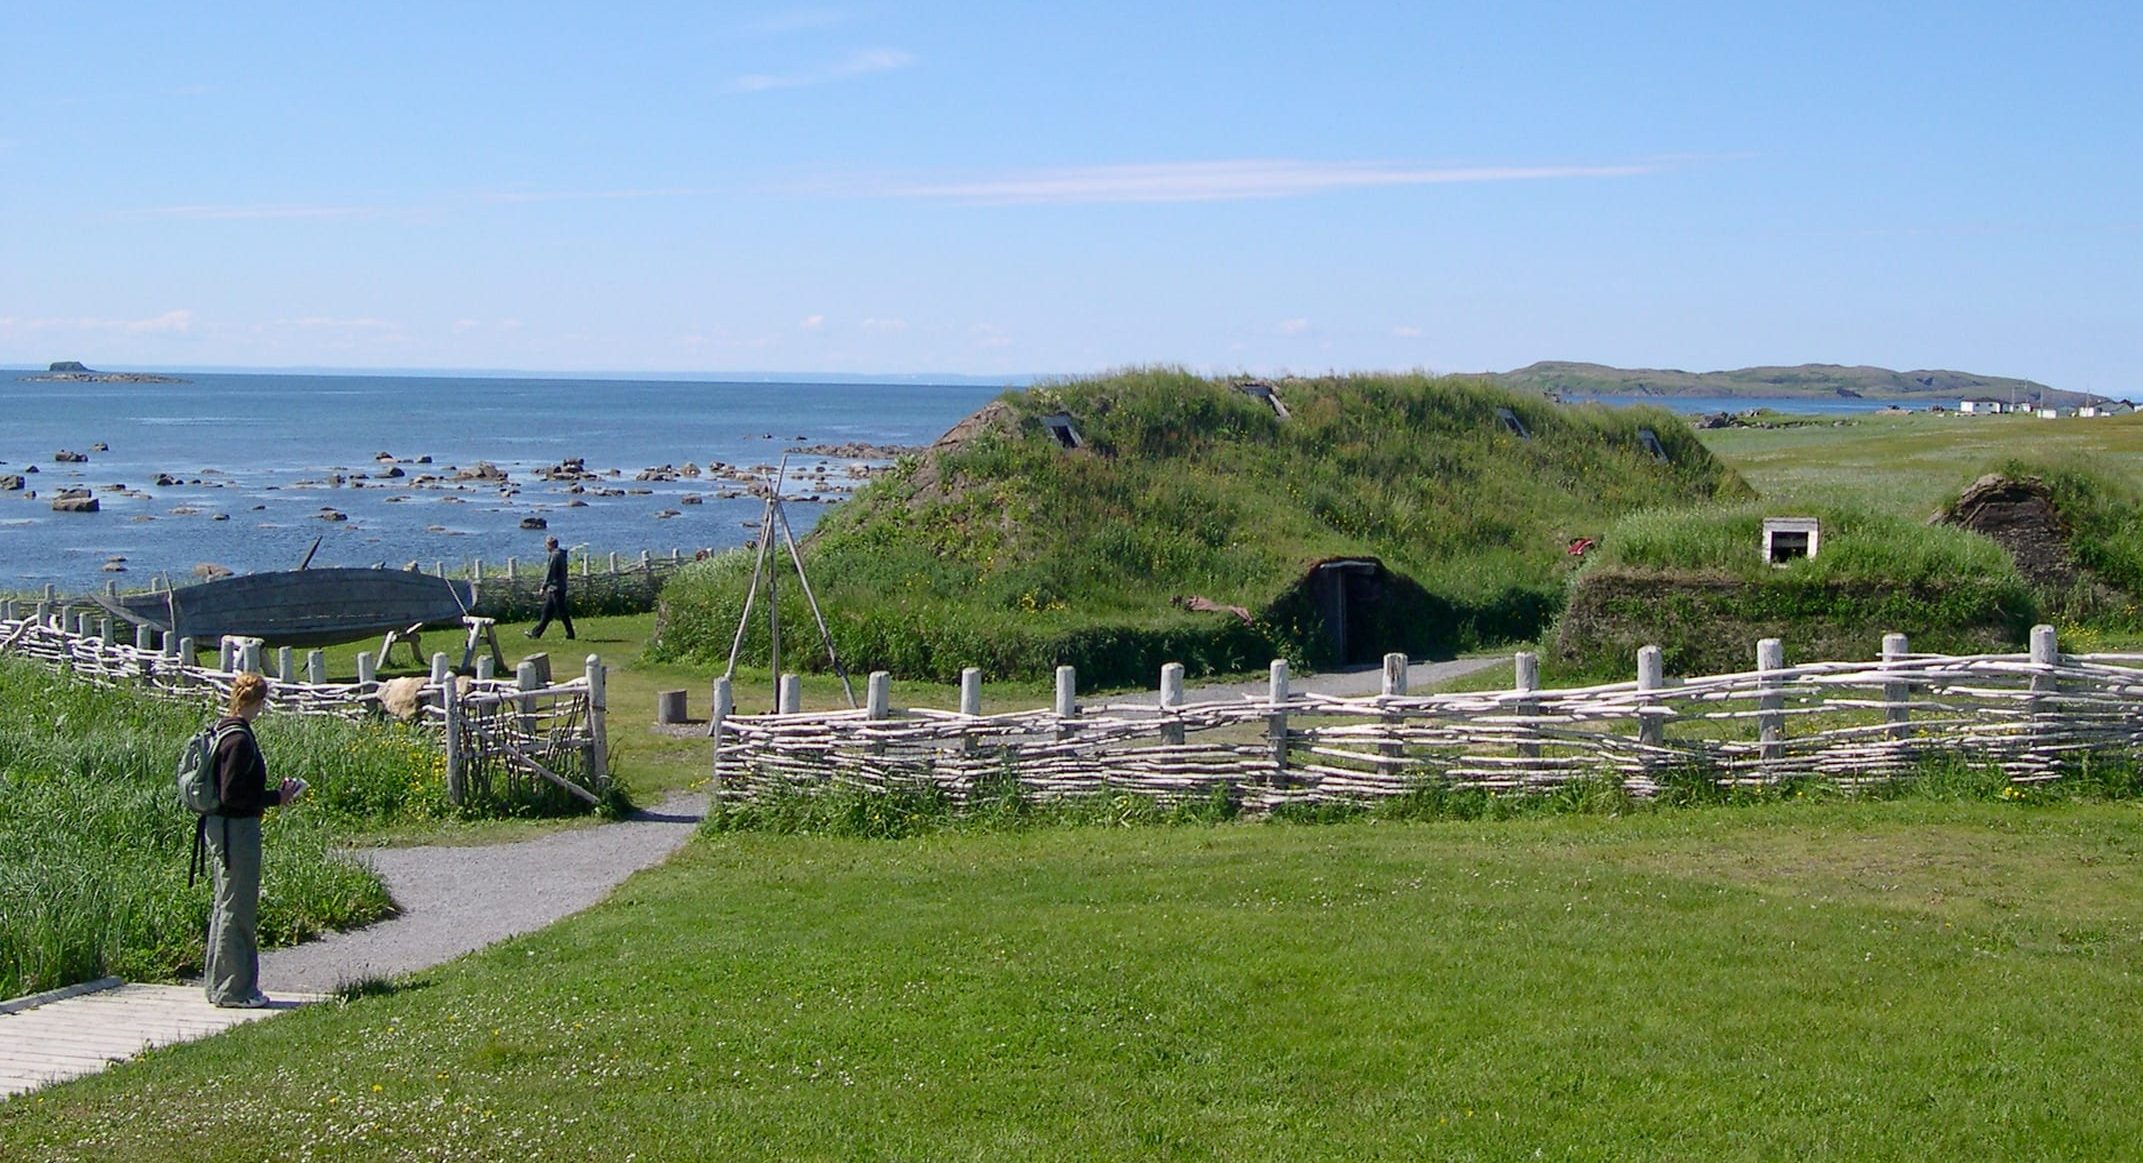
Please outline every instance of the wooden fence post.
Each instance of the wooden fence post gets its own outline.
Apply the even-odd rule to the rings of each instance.
[[[534,695],[524,694],[516,698],[518,730],[523,739],[533,739],[536,731],[536,701]],[[539,672],[540,666],[534,659],[524,659],[516,666],[516,686],[523,692],[533,691],[545,685]]]
[[[287,683],[295,681],[296,672],[294,651],[292,647],[285,645],[278,648],[277,661],[277,677],[279,681]]]
[[[1893,680],[1883,684],[1882,695],[1885,705],[1885,720],[1890,726],[1887,736],[1894,741],[1903,741],[1911,738],[1912,730],[1909,723],[1910,684],[1901,680]],[[1903,661],[1909,650],[1908,638],[1905,634],[1891,633],[1885,635],[1882,641],[1882,660],[1886,666],[1893,666]]]
[[[1758,717],[1759,755],[1761,762],[1768,765],[1784,759],[1784,699],[1781,679],[1774,673],[1784,668],[1782,639],[1767,638],[1758,641],[1756,651],[1756,667],[1759,673]]]
[[[195,639],[190,636],[178,638],[178,659],[182,665],[193,665],[198,657]]]
[[[1665,688],[1662,651],[1655,645],[1646,645],[1638,651],[1637,690],[1646,693],[1659,691]],[[1664,707],[1645,699],[1638,707],[1638,741],[1644,748],[1657,748],[1664,744]]]
[[[1158,701],[1161,719],[1160,735],[1163,743],[1169,745],[1183,745],[1186,739],[1184,726],[1179,715],[1184,701],[1184,666],[1177,662],[1165,663],[1161,670]]]
[[[441,689],[441,703],[444,713],[445,776],[447,797],[451,803],[458,805],[463,802],[465,791],[465,776],[461,743],[461,720],[463,711],[457,684],[450,674]]]
[[[711,694],[709,736],[712,741],[711,772],[713,796],[718,800],[721,794],[723,773],[722,756],[722,735],[727,719],[733,711],[734,699],[731,678],[718,675],[713,681]]]
[[[982,670],[976,667],[966,667],[961,671],[959,702],[959,710],[962,715],[979,718],[981,714],[981,698]],[[978,742],[973,732],[962,730],[959,752],[964,755],[971,755],[978,750]]]
[[[370,694],[376,688],[376,664],[373,654],[369,651],[360,651],[356,657],[356,665],[357,681],[363,693]]]
[[[2050,673],[2035,673],[2030,681],[2031,697],[2027,700],[2028,716],[2030,722],[2029,739],[2034,766],[2050,771],[2054,765],[2053,757],[2039,752],[2051,739],[2058,723],[2059,709],[2056,705],[2059,688],[2059,680]],[[2031,628],[2029,644],[2029,658],[2034,667],[2052,668],[2060,664],[2060,655],[2057,632],[2053,625],[2041,624]]]
[[[429,679],[429,684],[443,689],[454,679],[447,653],[440,651],[432,655]]]
[[[134,645],[136,650],[145,653],[152,652],[154,648],[154,629],[146,624],[135,625]]]
[[[1283,658],[1270,661],[1268,675],[1268,691],[1267,740],[1273,766],[1272,781],[1276,787],[1284,785],[1287,778],[1289,743],[1287,706],[1291,698],[1289,665]]]
[[[780,675],[777,691],[776,714],[795,714],[801,711],[801,681],[798,675],[790,673]]]
[[[1076,695],[1076,669],[1069,665],[1059,665],[1055,671],[1054,712],[1057,718],[1056,738],[1060,741],[1072,738],[1077,733],[1078,727],[1075,721],[1080,713]]]
[[[307,653],[307,681],[314,685],[324,685],[327,681],[327,670],[324,652],[315,648]]]
[[[890,719],[890,673],[885,671],[872,671],[868,677],[866,700],[866,719],[873,722],[884,721]],[[882,739],[867,736],[870,740],[865,753],[872,755],[884,755],[886,747]]]
[[[618,573],[618,556],[615,551],[611,551],[608,556],[608,573],[613,574]]]
[[[590,778],[599,788],[609,783],[606,715],[607,711],[606,672],[599,655],[591,654],[586,658],[586,671],[589,705],[588,717],[591,734]]]
[[[1522,695],[1539,691],[1539,670],[1537,653],[1529,652],[1517,652],[1514,656],[1514,690]],[[1534,735],[1536,728],[1534,724],[1526,722],[1517,726],[1522,738],[1514,750],[1519,758],[1539,758],[1541,751],[1540,745]],[[1513,702],[1512,706],[1515,716],[1528,719],[1539,714],[1540,702],[1537,698],[1521,698]]]
[[[515,581],[517,577],[517,557],[513,556],[509,556],[506,560],[505,573],[505,578],[509,583]]]
[[[255,673],[264,673],[262,659],[264,644],[261,639],[248,637],[240,640],[240,667],[245,671]]]
[[[1378,743],[1378,752],[1381,757],[1377,766],[1379,775],[1390,776],[1399,772],[1404,747],[1396,736],[1404,721],[1403,715],[1395,711],[1388,711],[1380,718],[1387,731],[1386,741]],[[1404,653],[1387,653],[1383,659],[1381,694],[1383,698],[1402,697],[1408,693],[1408,659]]]

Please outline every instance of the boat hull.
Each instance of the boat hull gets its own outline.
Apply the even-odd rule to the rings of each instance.
[[[456,624],[473,608],[475,597],[472,585],[411,571],[357,568],[336,568],[256,573],[158,592],[99,600],[108,608],[131,621],[205,645],[230,635],[260,638],[274,645],[311,646],[338,643],[423,625]]]

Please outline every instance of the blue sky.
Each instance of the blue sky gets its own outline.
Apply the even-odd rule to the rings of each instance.
[[[890,4],[130,4],[15,0],[0,23],[0,363],[648,371],[1072,373],[1161,361],[1211,371],[1482,370],[1553,358],[1697,369],[1805,361],[1960,368],[2124,395],[2143,391],[2143,4]]]

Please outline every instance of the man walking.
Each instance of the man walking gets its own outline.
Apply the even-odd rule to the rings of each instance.
[[[556,536],[547,536],[545,543],[548,556],[545,578],[541,591],[543,602],[540,617],[535,626],[527,632],[529,638],[540,638],[554,617],[563,625],[566,640],[576,638],[567,599],[568,553],[559,546]]]

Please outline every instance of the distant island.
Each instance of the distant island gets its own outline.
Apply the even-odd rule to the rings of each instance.
[[[178,384],[191,382],[183,378],[145,373],[129,373],[101,372],[87,368],[81,361],[53,361],[45,373],[20,376],[20,380],[27,382],[114,383]]]
[[[1676,369],[1626,369],[1582,362],[1542,361],[1508,372],[1487,374],[1503,385],[1525,387],[1559,395],[1743,397],[1812,396],[1894,398],[1990,398],[2036,402],[2059,390],[2031,380],[1976,375],[1952,370],[1895,371],[1878,367],[1810,364],[1788,367],[1760,367],[1695,373]],[[2059,392],[2086,401],[2094,398],[2085,393]]]

